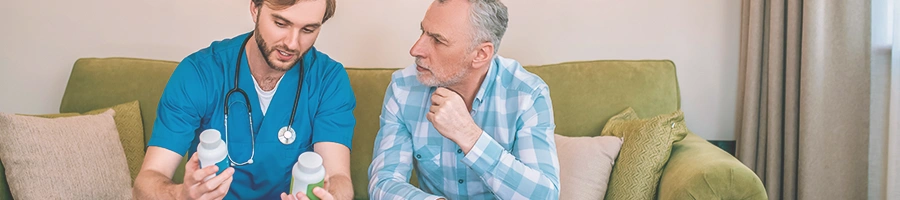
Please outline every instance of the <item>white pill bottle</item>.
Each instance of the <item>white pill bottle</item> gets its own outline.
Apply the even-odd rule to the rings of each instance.
[[[297,162],[292,169],[291,194],[295,194],[298,192],[304,192],[310,200],[318,200],[319,198],[311,192],[316,187],[321,187],[324,189],[325,170],[323,166],[323,159],[318,153],[312,152],[303,152],[298,158]]]
[[[228,152],[226,143],[221,138],[220,132],[214,129],[207,129],[200,133],[200,141],[197,150],[198,155],[201,168],[204,168],[213,165],[219,166],[216,174],[208,176],[204,180],[208,180],[221,173],[229,166],[227,156]]]

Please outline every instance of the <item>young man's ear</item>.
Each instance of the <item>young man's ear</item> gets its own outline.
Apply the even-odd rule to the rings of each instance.
[[[258,6],[253,2],[251,0],[250,5],[250,9],[251,17],[254,23],[254,24],[258,23],[258,15],[260,10],[259,8],[263,5]]]
[[[475,53],[475,57],[473,60],[473,64],[476,68],[476,69],[481,67],[482,66],[490,66],[490,61],[491,63],[493,56],[494,58],[494,44],[490,42],[483,42],[477,46],[474,53]]]

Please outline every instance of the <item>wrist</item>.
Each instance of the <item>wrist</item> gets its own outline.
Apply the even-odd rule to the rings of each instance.
[[[186,193],[184,184],[183,183],[181,184],[177,184],[173,185],[173,189],[169,192],[172,192],[172,198],[173,196],[175,200],[185,200],[189,198],[186,198],[187,193]]]
[[[468,154],[468,153],[474,146],[480,137],[483,131],[483,130],[476,126],[474,126],[474,127],[466,131],[465,137],[462,137],[460,141],[455,141],[460,147],[464,154]]]

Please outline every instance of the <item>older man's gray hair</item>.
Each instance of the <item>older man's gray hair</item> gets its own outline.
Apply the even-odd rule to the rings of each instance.
[[[496,54],[499,49],[500,44],[508,25],[508,16],[507,7],[499,0],[468,0],[471,4],[470,17],[469,17],[475,31],[473,37],[472,49],[482,42],[491,42],[494,46],[494,54]],[[443,3],[449,0],[438,0],[439,3]]]

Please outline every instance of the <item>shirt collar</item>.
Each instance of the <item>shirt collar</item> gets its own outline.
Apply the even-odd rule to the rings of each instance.
[[[477,108],[483,101],[486,95],[491,95],[493,91],[491,89],[496,81],[497,77],[498,69],[499,65],[498,61],[499,56],[496,56],[491,60],[491,64],[481,85],[476,95],[472,105],[473,109]]]

